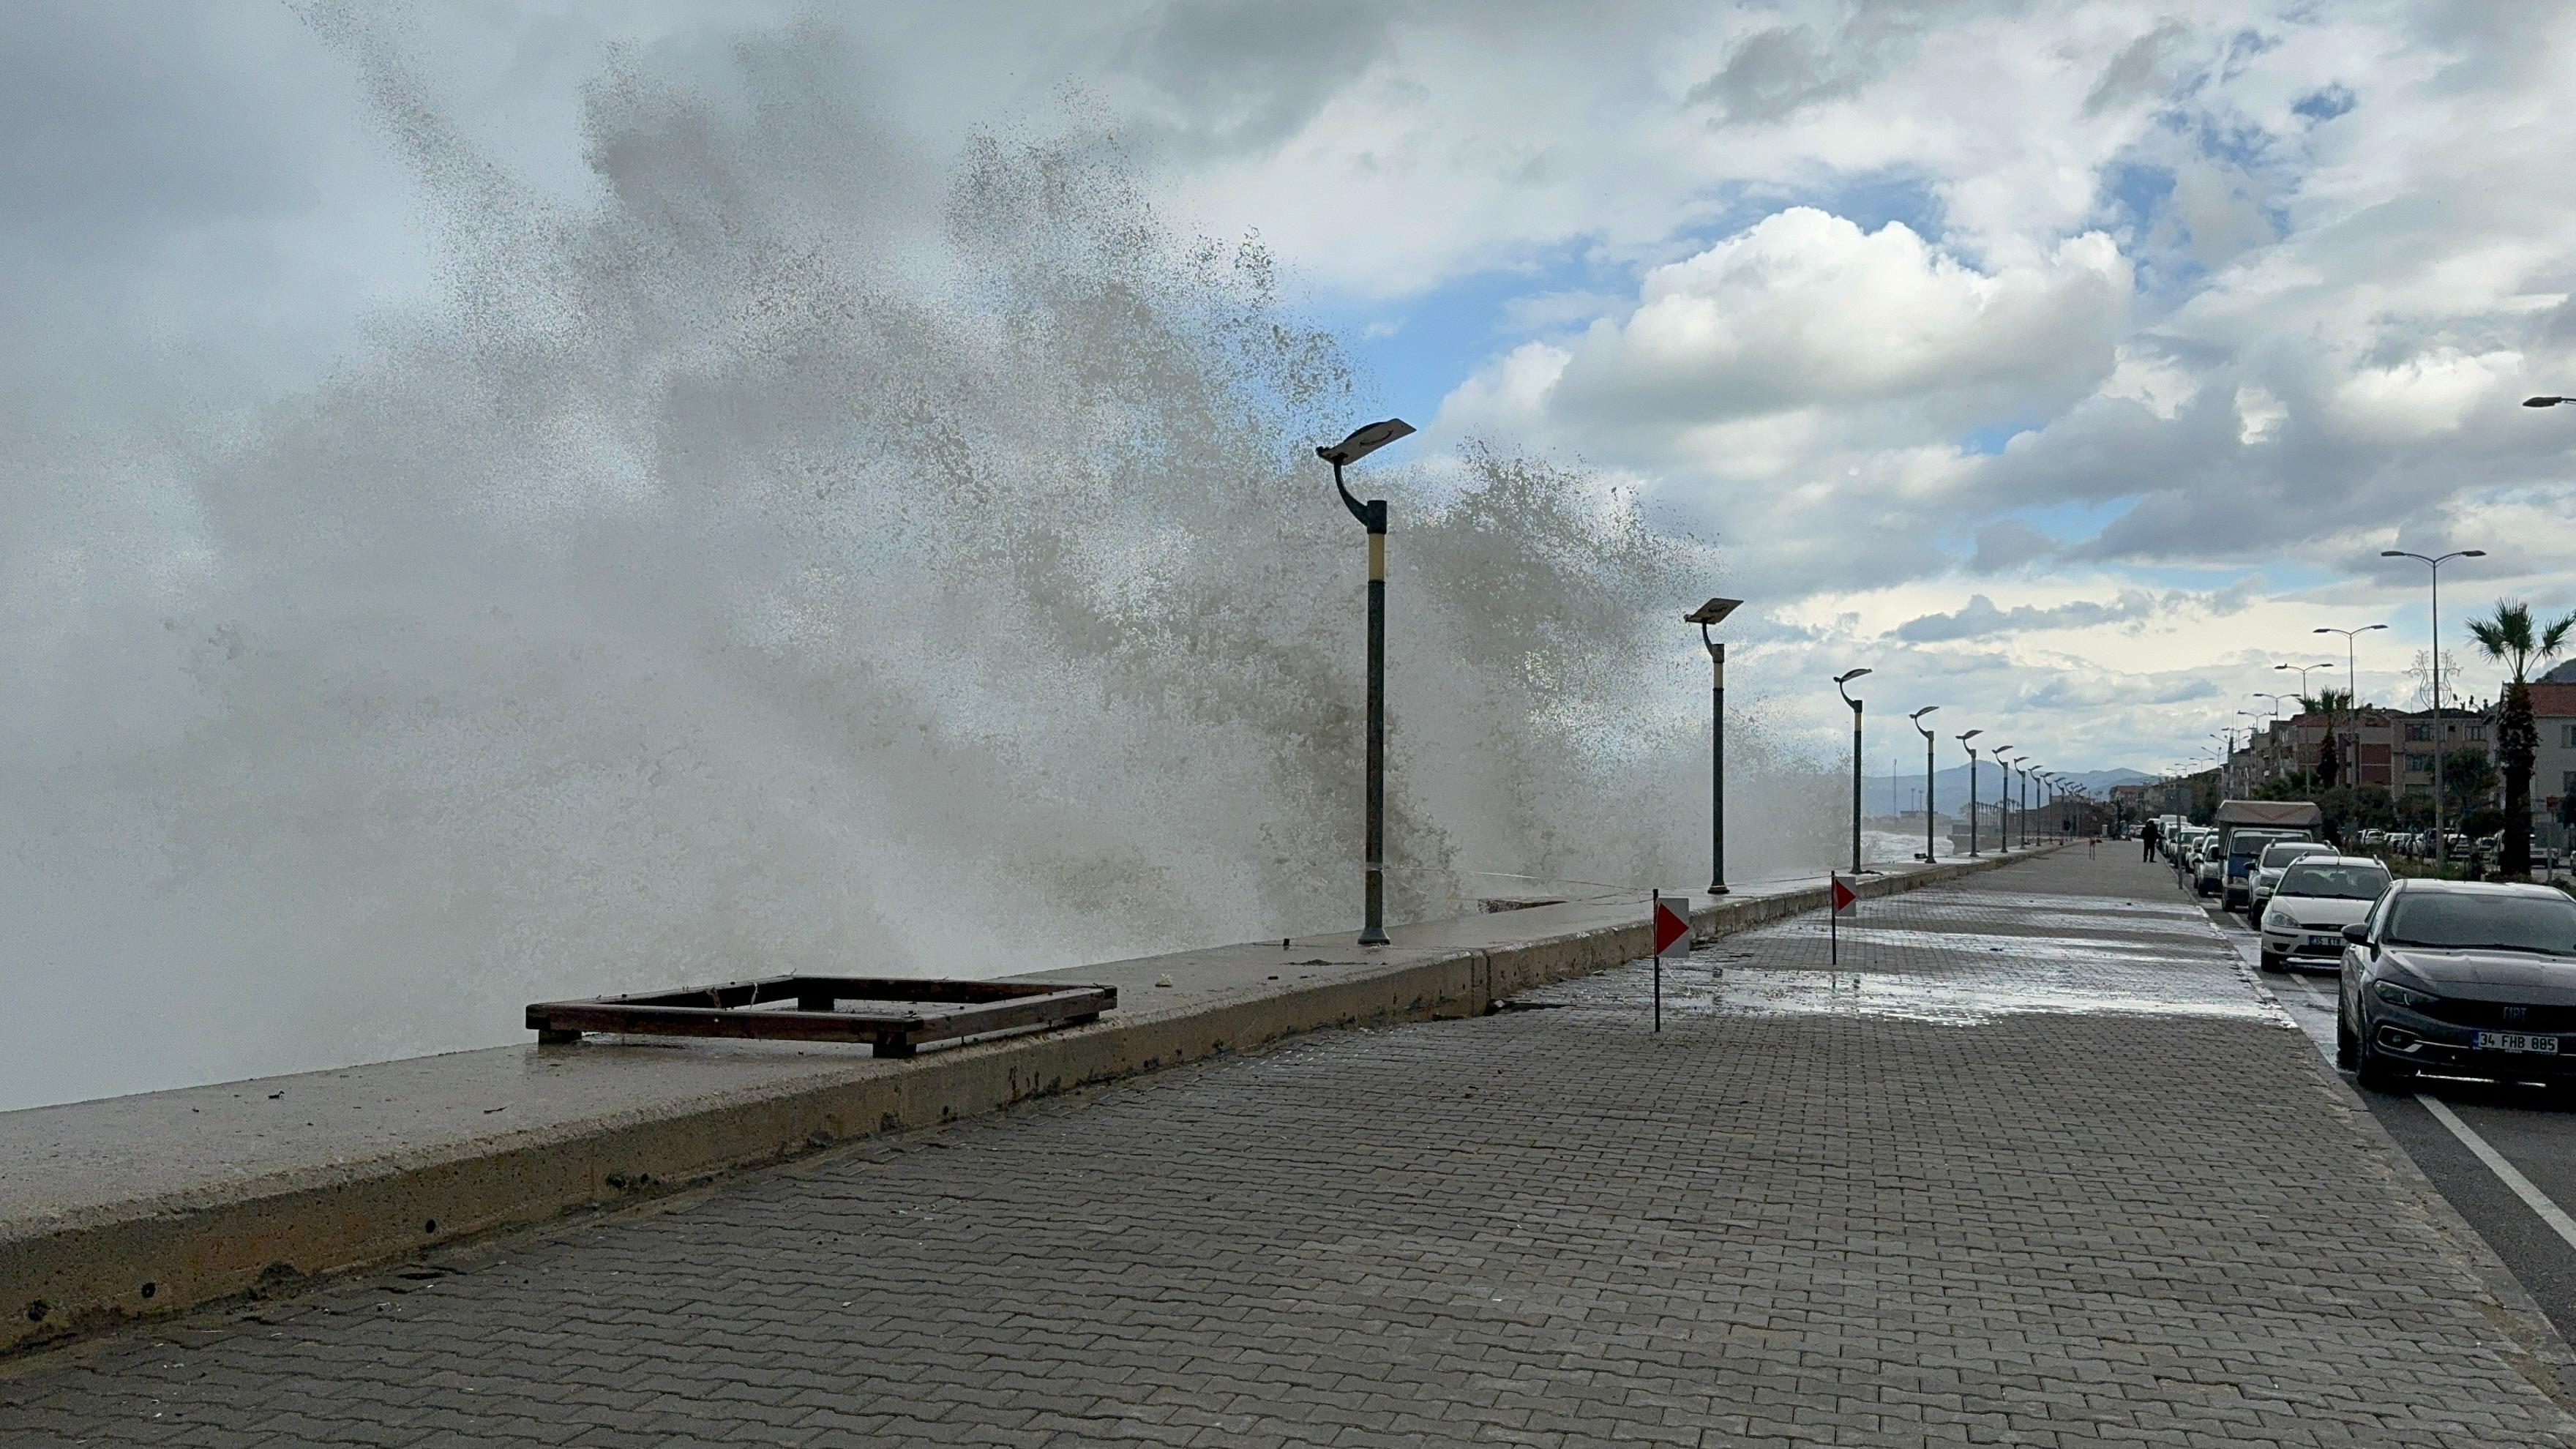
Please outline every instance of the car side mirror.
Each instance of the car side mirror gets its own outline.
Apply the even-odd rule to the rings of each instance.
[[[2341,935],[2348,943],[2359,945],[2367,945],[2369,940],[2369,931],[2367,923],[2352,923],[2341,927]]]

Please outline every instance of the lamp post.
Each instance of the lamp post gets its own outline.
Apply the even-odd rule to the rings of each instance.
[[[2031,844],[2031,829],[2029,795],[2029,787],[2032,773],[2035,767],[2026,756],[2016,762],[2015,768],[2019,776],[2017,811],[2020,818],[2020,844],[2026,848]]]
[[[1936,733],[1921,724],[1924,716],[1937,710],[1939,706],[1926,706],[1911,713],[1908,717],[1926,742],[1926,780],[1924,802],[1926,818],[1926,850],[1924,858],[1927,863],[1937,862],[1933,820],[1936,806],[1934,781]]]
[[[2434,558],[2406,550],[2382,550],[2382,557],[2413,559],[2427,563],[2431,578],[2431,698],[2434,721],[2434,810],[2433,814],[2434,858],[2437,869],[2447,864],[2447,842],[2443,825],[2444,795],[2443,704],[2440,683],[2440,660],[2438,610],[2438,570],[2441,564],[2458,558],[2485,557],[2484,549],[2457,550]],[[2550,406],[2567,400],[2562,398],[2528,399],[2525,406]]]
[[[1389,944],[1384,927],[1383,830],[1386,539],[1389,523],[1388,504],[1383,498],[1361,502],[1345,487],[1343,467],[1415,431],[1401,419],[1388,419],[1358,428],[1337,444],[1317,447],[1316,454],[1332,466],[1335,487],[1349,511],[1363,526],[1368,536],[1365,826],[1364,857],[1364,927],[1357,944],[1365,946]]]
[[[1977,749],[1970,742],[1983,732],[1979,729],[1971,729],[1956,736],[1966,753],[1969,765],[1968,778],[1969,796],[1967,816],[1970,827],[1970,859],[1978,856]]]
[[[2012,747],[2008,745],[1989,747],[1989,755],[1998,765],[2004,776],[1999,782],[1998,802],[1999,822],[1999,849],[2009,852],[2013,846],[2011,830],[2011,799],[2012,769],[2009,758]]]
[[[2268,725],[2265,732],[2267,778],[2276,779],[2281,775],[2279,752],[2279,731]],[[2277,723],[2283,706],[2282,699],[2297,697],[2276,692],[2254,691],[2249,693],[2249,697],[2262,697],[2271,701],[2273,711],[2271,719]]]
[[[1742,601],[1712,597],[1698,609],[1684,616],[1684,622],[1698,625],[1712,664],[1712,719],[1711,742],[1712,783],[1712,878],[1709,894],[1722,896],[1730,892],[1724,881],[1723,729],[1725,645],[1711,636],[1711,627],[1723,621]]]
[[[1851,669],[1834,679],[1838,692],[1851,709],[1853,721],[1853,793],[1850,833],[1852,871],[1855,877],[1861,872],[1860,835],[1862,779],[1862,735],[1863,701],[1850,696],[1846,687],[1849,682],[1872,672],[1869,667]]]
[[[2351,768],[2345,772],[2344,779],[2348,788],[2358,788],[2359,748],[2357,737],[2357,657],[2354,642],[2358,633],[2388,629],[2388,625],[2381,623],[2353,629],[2337,628],[2329,626],[2315,627],[2312,632],[2320,634],[2340,634],[2347,638],[2348,683],[2345,716],[2346,743],[2351,752]]]

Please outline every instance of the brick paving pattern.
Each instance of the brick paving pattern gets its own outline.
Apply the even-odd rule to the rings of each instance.
[[[2522,1370],[2478,1279],[2478,1252],[2427,1211],[2362,1116],[2155,867],[2075,853],[1865,906],[1835,974],[1816,918],[1726,939],[1668,972],[1666,1031],[1649,1035],[1642,967],[1553,988],[1486,1020],[1335,1034],[732,1180],[665,1207],[50,1354],[0,1374],[0,1444],[415,1445],[957,1444],[2565,1445],[2576,1425]]]

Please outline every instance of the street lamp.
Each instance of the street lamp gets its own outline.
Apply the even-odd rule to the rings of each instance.
[[[2018,812],[2021,823],[2021,845],[2026,848],[2030,845],[2032,832],[2030,819],[2029,786],[2036,766],[2025,756],[2015,764],[2019,775]]]
[[[2544,408],[2569,403],[2576,402],[2576,398],[2557,396],[2535,396],[2525,400],[2522,405],[2531,408]]]
[[[2312,698],[2305,683],[2306,673],[2319,669],[2326,669],[2331,667],[2330,663],[2303,665],[2284,663],[2276,663],[2273,667],[2277,670],[2295,671],[2299,674],[2300,686],[2300,696],[2304,708],[2307,699]]]
[[[2347,743],[2351,750],[2352,768],[2343,776],[2347,788],[2358,789],[2359,748],[2355,732],[2358,726],[2355,717],[2357,709],[2357,672],[2355,642],[2358,633],[2388,629],[2388,625],[2380,623],[2353,629],[2345,629],[2328,626],[2317,627],[2311,631],[2318,634],[2339,633],[2346,637],[2348,657],[2348,684],[2345,716]]]
[[[1365,527],[1368,537],[1366,714],[1367,718],[1364,861],[1364,927],[1357,943],[1364,946],[1389,944],[1383,921],[1383,827],[1386,540],[1389,518],[1386,500],[1359,501],[1342,480],[1344,467],[1416,430],[1400,419],[1388,419],[1358,428],[1337,444],[1317,447],[1316,454],[1332,466],[1335,487],[1352,515]]]
[[[2431,578],[2431,647],[2430,662],[2434,747],[2434,810],[2433,814],[2434,858],[2437,869],[2446,864],[2447,842],[2443,827],[2444,790],[2443,703],[2440,682],[2440,661],[2438,613],[2438,570],[2441,564],[2458,558],[2485,557],[2485,550],[2474,549],[2454,551],[2434,558],[2404,550],[2382,550],[2381,557],[2414,559],[2428,564]],[[2529,399],[2525,406],[2549,406],[2567,400],[2560,398]]]
[[[2005,774],[1999,782],[1999,849],[2009,852],[2012,848],[2011,821],[2011,799],[2012,767],[2008,757],[2013,747],[2006,745],[1991,746],[1988,752]]]
[[[1937,861],[1933,822],[1935,807],[1934,778],[1936,733],[1920,723],[1924,716],[1937,710],[1939,706],[1926,706],[1911,713],[1908,718],[1926,741],[1926,784],[1924,804],[1926,819],[1926,850],[1924,858],[1927,863]]]
[[[1977,750],[1970,742],[1983,732],[1979,729],[1971,729],[1956,736],[1966,753],[1969,765],[1968,777],[1969,797],[1967,816],[1970,827],[1969,856],[1973,859],[1978,855]]]
[[[1712,637],[1710,630],[1740,606],[1741,600],[1713,598],[1682,618],[1684,622],[1698,624],[1712,664],[1712,882],[1709,888],[1710,895],[1724,895],[1730,892],[1724,881],[1723,730],[1725,645]]]
[[[1872,672],[1869,667],[1851,669],[1834,679],[1838,692],[1851,709],[1853,718],[1853,794],[1851,820],[1851,846],[1852,872],[1856,878],[1861,871],[1860,834],[1862,778],[1862,733],[1863,701],[1851,697],[1845,687],[1849,682]]]

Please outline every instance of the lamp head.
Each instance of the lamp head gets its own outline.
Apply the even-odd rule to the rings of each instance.
[[[1719,624],[1743,602],[1735,599],[1712,598],[1697,609],[1683,616],[1683,622],[1699,624],[1705,626]]]
[[[1839,686],[1873,672],[1871,668],[1864,667],[1853,669],[1835,677],[1834,681]]]
[[[1354,462],[1386,445],[1413,433],[1415,429],[1401,419],[1391,418],[1362,426],[1355,430],[1338,443],[1316,448],[1317,456],[1337,466]]]
[[[1909,714],[1909,719],[1919,721],[1922,716],[1937,711],[1939,705],[1923,707]]]
[[[2535,396],[2526,399],[2521,405],[2532,408],[2544,408],[2570,402],[2569,398],[2558,396]]]
[[[2486,557],[2486,551],[2480,549],[2460,550],[2458,556],[2465,557]]]
[[[1982,729],[1971,729],[1956,737],[1964,743],[1976,737],[1982,733]]]

